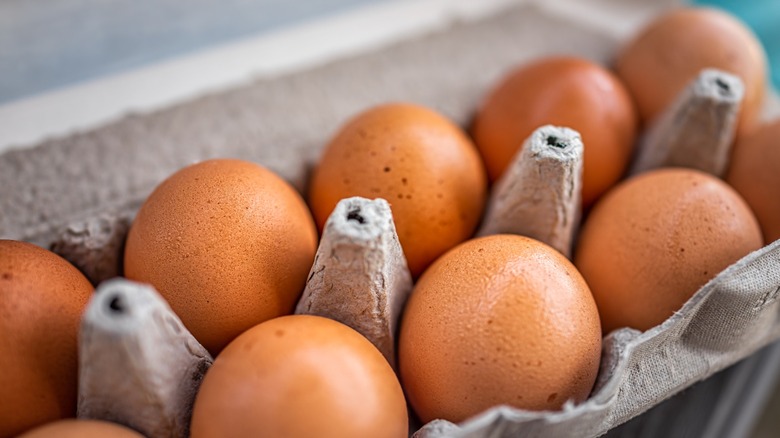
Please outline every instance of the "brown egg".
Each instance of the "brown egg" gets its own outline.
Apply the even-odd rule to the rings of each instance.
[[[143,438],[143,436],[135,431],[126,427],[110,422],[94,420],[62,420],[39,427],[26,433],[18,438],[124,438]]]
[[[486,196],[486,180],[482,163],[474,146],[461,129],[444,117],[429,109],[409,104],[388,104],[367,110],[348,122],[328,145],[312,177],[309,199],[314,216],[321,230],[330,214],[341,199],[353,196],[385,199],[390,203],[400,241],[412,273],[417,276],[438,256],[472,235],[481,216]]]
[[[754,212],[762,229],[764,238],[767,243],[780,239],[780,197],[777,192],[780,187],[780,118],[773,123],[764,125],[738,143],[732,155],[730,167],[727,177],[727,182],[739,192]]]
[[[662,169],[641,174],[617,186],[594,207],[583,227],[575,256],[575,263],[589,285],[598,306],[605,334],[622,326],[646,330],[663,322],[676,311],[702,286],[722,270],[742,257],[762,246],[761,232],[754,216],[743,199],[728,185],[711,175],[688,169]]]
[[[77,367],[77,341],[81,315],[94,289],[88,280],[74,267],[56,254],[31,244],[8,240],[0,240],[0,371],[0,437],[11,437],[44,423],[76,415]]]
[[[191,434],[192,438],[229,437],[274,437],[405,438],[408,433],[408,417],[402,389],[392,369],[385,358],[367,339],[346,325],[319,316],[295,315],[271,320],[254,327],[237,338],[218,356],[206,375],[196,399],[192,419]]]
[[[312,218],[304,202],[294,189],[272,172],[256,164],[244,161],[223,159],[205,161],[180,170],[159,185],[140,209],[127,238],[124,265],[126,278],[152,284],[164,297],[194,336],[214,355],[242,332],[267,319],[290,313],[303,289],[316,250],[317,234]]]
[[[637,115],[629,94],[622,83],[609,71],[587,60],[571,57],[551,57],[534,61],[513,71],[491,92],[474,120],[473,131],[475,141],[485,161],[492,182],[501,176],[527,137],[540,126],[550,124],[572,128],[580,133],[584,142],[583,203],[588,205],[620,179],[630,159],[637,128]]]
[[[580,403],[588,397],[596,378],[601,354],[601,330],[596,306],[585,282],[570,262],[553,248],[532,239],[514,235],[496,235],[468,241],[450,251],[435,262],[419,280],[408,302],[401,325],[399,343],[399,363],[401,379],[411,404],[424,422],[439,418],[458,423],[491,407],[502,404],[530,410],[558,410],[568,399]]]
[[[616,69],[635,99],[643,122],[648,123],[661,113],[692,80],[705,68],[716,68],[739,76],[745,84],[745,95],[740,117],[739,129],[742,134],[748,132],[758,120],[765,92],[766,78],[766,58],[760,43],[750,30],[734,17],[718,10],[705,8],[680,8],[660,16],[643,30],[623,49],[617,60]]]

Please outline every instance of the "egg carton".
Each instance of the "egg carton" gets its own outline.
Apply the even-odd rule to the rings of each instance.
[[[0,238],[24,240],[55,249],[85,272],[95,284],[120,274],[122,247],[127,230],[138,207],[160,181],[183,166],[212,157],[232,157],[260,162],[303,191],[311,167],[331,135],[344,120],[369,106],[390,101],[411,101],[434,108],[466,127],[474,111],[492,85],[512,67],[544,54],[570,53],[608,64],[622,42],[644,21],[677,2],[597,0],[560,2],[517,2],[499,14],[469,22],[455,22],[446,29],[367,53],[280,77],[259,79],[248,85],[210,95],[153,113],[128,116],[100,128],[46,141],[30,149],[8,151],[0,156]],[[437,420],[422,427],[417,433],[421,438],[447,436],[596,436],[640,414],[683,389],[740,360],[780,336],[778,318],[780,287],[780,241],[744,257],[713,279],[662,325],[642,333],[626,328],[605,337],[600,375],[590,399],[579,405],[566,404],[561,412],[530,412],[499,406],[459,425]],[[200,358],[200,369],[209,362]]]

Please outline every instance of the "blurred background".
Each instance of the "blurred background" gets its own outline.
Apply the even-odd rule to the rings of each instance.
[[[122,72],[223,44],[239,39],[271,32],[330,15],[336,15],[368,5],[393,2],[393,0],[186,0],[2,0],[0,4],[0,104],[99,77]],[[695,3],[712,5],[729,10],[751,26],[762,41],[771,59],[773,81],[777,88],[780,83],[780,0],[703,0]],[[343,38],[360,38],[360,35],[344,35]]]
[[[33,141],[36,125],[10,135],[10,127],[16,128],[16,114],[27,114],[23,120],[35,121],[46,97],[59,93],[65,99],[74,99],[64,91],[156,65],[161,73],[166,62],[197,54],[240,41],[259,38],[331,18],[331,37],[336,41],[360,40],[364,35],[340,29],[338,18],[362,9],[391,4],[412,4],[408,0],[119,0],[0,0],[0,153],[6,143]],[[609,436],[667,436],[670,429],[679,431],[673,436],[731,436],[780,437],[780,391],[776,386],[780,369],[780,345],[772,345],[750,358],[702,383],[695,385],[678,396],[612,432]],[[780,88],[780,0],[707,0],[695,2],[729,10],[753,28],[769,55],[772,79],[775,88]],[[68,107],[58,113],[40,115],[41,126],[45,115],[53,133],[65,127]],[[387,27],[403,27],[412,17],[399,15]],[[83,120],[99,120],[104,107],[94,107],[94,114]],[[299,41],[300,49],[315,45],[316,41]],[[254,60],[245,65],[262,66],[264,60]],[[447,0],[428,0],[432,5]],[[226,76],[225,84],[236,79]],[[189,91],[183,91],[175,96],[180,98]],[[231,66],[216,66],[217,71]],[[180,78],[184,83],[193,78]],[[238,57],[247,52],[236,51]],[[152,88],[153,77],[147,85]]]
[[[389,0],[218,0],[2,0],[0,6],[0,103],[110,74],[117,73],[227,43],[233,40],[266,33],[327,15],[337,14],[356,7]]]

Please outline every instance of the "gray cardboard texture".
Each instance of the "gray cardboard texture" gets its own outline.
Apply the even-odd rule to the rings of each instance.
[[[641,413],[695,382],[703,379],[743,358],[780,336],[778,297],[780,293],[780,240],[747,256],[725,270],[696,293],[682,309],[661,325],[641,334],[634,330],[622,329],[606,336],[599,380],[589,400],[578,406],[565,406],[563,412],[547,413],[529,412],[503,407],[493,409],[463,424],[461,429],[445,429],[448,433],[438,433],[441,423],[429,431],[426,426],[416,435],[420,438],[455,437],[566,437],[597,436]]]
[[[7,152],[0,156],[0,238],[29,240],[47,247],[63,239],[63,230],[80,230],[99,217],[127,221],[156,184],[181,166],[211,157],[235,157],[259,162],[276,171],[301,190],[305,185],[307,172],[328,139],[347,118],[370,105],[387,101],[413,101],[436,109],[465,126],[490,85],[513,66],[545,53],[572,53],[607,63],[619,44],[616,30],[629,21],[637,23],[673,2],[590,0],[586,2],[561,1],[552,7],[530,4],[516,5],[499,14],[473,23],[455,23],[448,29],[353,58],[338,61],[303,72],[263,80],[146,115],[131,115],[102,128],[48,141],[32,149]],[[777,298],[780,293],[780,242],[776,242],[733,265],[701,289],[679,312],[660,326],[643,333],[622,329],[605,338],[601,373],[595,390],[587,402],[553,413],[525,412],[501,406],[457,426],[437,421],[419,431],[419,437],[596,436],[641,413],[684,388],[733,363],[780,336]],[[609,21],[610,14],[589,16],[580,12],[588,8],[592,11],[619,11],[632,16],[624,21]],[[570,13],[561,13],[567,3],[577,7]],[[104,225],[107,230],[121,230],[120,225]]]
[[[398,238],[389,203],[383,199],[370,200],[360,197],[344,198],[338,203],[325,224],[306,286],[296,307],[295,313],[324,316],[340,322],[354,329],[363,335],[378,348],[395,369],[395,341],[402,309],[414,284]]]
[[[149,437],[188,437],[194,399],[206,372],[213,363],[211,355],[188,331],[163,298],[151,286],[122,279],[114,279],[102,283],[90,299],[81,321],[79,337],[79,382],[77,414],[79,418],[94,419],[116,422],[136,430]]]
[[[645,131],[637,147],[637,153],[630,173],[634,174],[659,167],[686,167],[693,168],[722,177],[726,170],[735,136],[739,112],[744,95],[744,85],[739,77],[714,69],[704,69],[678,97],[676,101]]]
[[[450,29],[358,57],[335,62],[308,71],[257,82],[249,86],[209,96],[148,115],[132,115],[99,129],[45,142],[31,150],[8,151],[0,157],[0,238],[24,239],[48,246],[57,230],[74,220],[80,222],[98,212],[113,211],[120,213],[135,209],[160,181],[183,166],[211,157],[241,158],[263,163],[302,190],[308,170],[331,135],[351,116],[374,104],[390,101],[410,101],[429,106],[466,125],[488,88],[508,69],[533,57],[549,52],[579,54],[605,62],[616,47],[616,41],[537,10],[535,6],[519,6],[499,15],[476,23],[455,25]]]
[[[546,125],[536,129],[525,141],[523,147],[516,153],[504,175],[494,183],[478,235],[505,234],[519,234],[544,242],[570,258],[580,219],[583,154],[583,145],[579,132],[568,128]]]

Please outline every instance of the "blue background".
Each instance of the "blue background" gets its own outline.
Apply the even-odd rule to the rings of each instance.
[[[361,5],[384,2],[388,0],[97,0],[0,0],[0,103],[149,64],[247,36],[259,34],[314,18],[343,12]],[[770,55],[774,85],[780,89],[780,0],[709,0],[698,3],[717,6],[731,11],[753,27]]]
[[[696,4],[713,6],[730,11],[753,29],[761,41],[769,57],[770,72],[775,88],[780,88],[780,0],[709,0],[705,1],[695,1]]]

